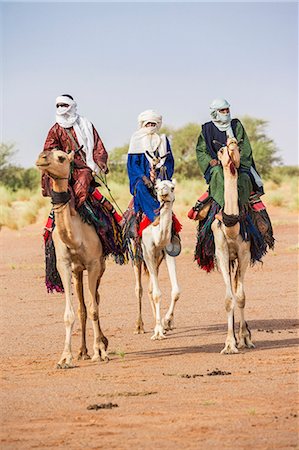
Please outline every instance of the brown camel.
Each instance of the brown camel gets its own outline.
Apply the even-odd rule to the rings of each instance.
[[[99,319],[99,296],[98,289],[101,278],[105,270],[105,261],[101,242],[93,226],[87,224],[82,221],[79,214],[70,207],[70,196],[68,192],[68,182],[70,170],[70,164],[74,157],[74,152],[67,154],[60,150],[53,150],[49,152],[41,152],[36,162],[37,167],[43,172],[47,173],[53,179],[53,193],[52,198],[55,217],[55,227],[53,233],[53,239],[57,261],[57,268],[64,287],[66,303],[64,317],[66,332],[65,347],[56,368],[69,368],[74,367],[72,362],[71,337],[75,316],[72,298],[71,280],[73,275],[79,302],[78,314],[81,321],[82,333],[81,346],[78,359],[89,359],[86,343],[86,326],[87,312],[84,299],[83,284],[83,271],[87,269],[88,279],[88,315],[92,321],[94,336],[93,349],[94,353],[92,358],[93,362],[102,359],[108,361],[108,355],[106,351],[108,344],[108,340],[101,331]]]
[[[234,312],[236,303],[240,310],[240,324],[238,348],[253,348],[254,345],[251,340],[251,334],[247,324],[244,318],[245,298],[244,285],[244,279],[245,273],[250,261],[250,243],[243,240],[240,233],[238,197],[238,190],[237,186],[238,178],[238,174],[237,169],[240,165],[240,154],[237,142],[234,138],[227,139],[227,146],[222,148],[218,153],[218,158],[221,162],[223,168],[224,178],[224,208],[222,216],[217,214],[212,226],[215,243],[215,252],[218,265],[221,270],[226,287],[225,303],[228,319],[228,332],[224,349],[220,352],[227,354],[238,353],[237,344],[234,332]]]

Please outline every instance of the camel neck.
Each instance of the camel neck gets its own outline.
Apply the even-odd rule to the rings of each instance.
[[[66,192],[68,189],[68,179],[53,179],[53,190],[56,192]]]
[[[170,242],[171,238],[172,220],[172,210],[173,202],[165,202],[160,212],[160,222],[159,226],[160,230],[160,240],[159,245],[163,245],[162,246],[166,245]]]
[[[54,207],[55,220],[55,224],[59,235],[62,242],[70,248],[77,248],[80,244],[80,234],[76,228],[75,224],[75,220],[76,216],[71,216],[70,206],[69,202],[65,203],[57,204]],[[68,188],[68,180],[53,180],[53,190],[58,193],[67,192]]]
[[[238,186],[237,188],[238,177],[237,170],[235,174],[236,175],[232,175],[228,167],[223,169],[224,177],[224,210],[225,214],[230,215],[239,215],[238,196]]]

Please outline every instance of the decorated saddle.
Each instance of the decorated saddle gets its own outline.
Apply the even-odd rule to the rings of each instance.
[[[132,197],[126,210],[123,215],[122,221],[121,223],[123,231],[123,237],[130,259],[134,262],[143,261],[141,242],[142,232],[152,223],[146,215],[140,211],[136,213],[134,209],[134,199]],[[181,250],[177,249],[179,245],[178,240],[180,240],[178,234],[182,229],[182,225],[173,213],[172,220],[172,240],[173,242],[171,248],[165,250],[172,256],[177,256]],[[177,250],[175,253],[174,245]]]
[[[263,203],[258,194],[252,194],[249,203],[240,208],[239,220],[240,224],[240,232],[244,241],[250,241],[251,265],[253,265],[257,262],[261,262],[263,256],[267,253],[268,249],[273,249],[275,241],[271,222],[270,218]],[[208,272],[214,269],[215,265],[215,249],[214,236],[211,227],[216,215],[221,214],[221,208],[217,202],[212,199],[209,202],[209,207],[203,219],[199,219],[193,215],[194,208],[189,212],[188,217],[199,221],[197,229],[197,241],[194,254],[194,258],[199,266],[199,267]]]
[[[77,209],[82,221],[94,227],[102,243],[104,255],[106,257],[112,256],[115,262],[122,265],[128,261],[126,243],[123,237],[122,229],[115,216],[103,201],[96,198],[92,195],[89,195],[85,202]],[[51,211],[46,225],[44,234],[45,248],[45,255],[46,277],[45,281],[48,293],[56,290],[58,292],[63,292],[63,285],[56,267],[56,258],[55,249],[52,237],[52,233],[55,226],[54,213]]]

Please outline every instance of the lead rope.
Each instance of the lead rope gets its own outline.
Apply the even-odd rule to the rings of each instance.
[[[122,210],[113,196],[107,182],[107,178],[105,173],[101,172],[100,175],[96,174],[94,176],[99,179],[101,183],[103,183],[107,190],[112,201],[123,217],[123,213],[124,214]]]

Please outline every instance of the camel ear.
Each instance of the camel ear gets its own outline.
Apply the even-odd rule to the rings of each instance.
[[[71,151],[68,155],[69,162],[72,162],[74,159],[74,151]]]
[[[173,185],[176,185],[176,179],[172,179],[171,182],[172,180]]]
[[[161,179],[157,178],[155,184],[157,186],[159,186],[161,183],[162,182]]]

